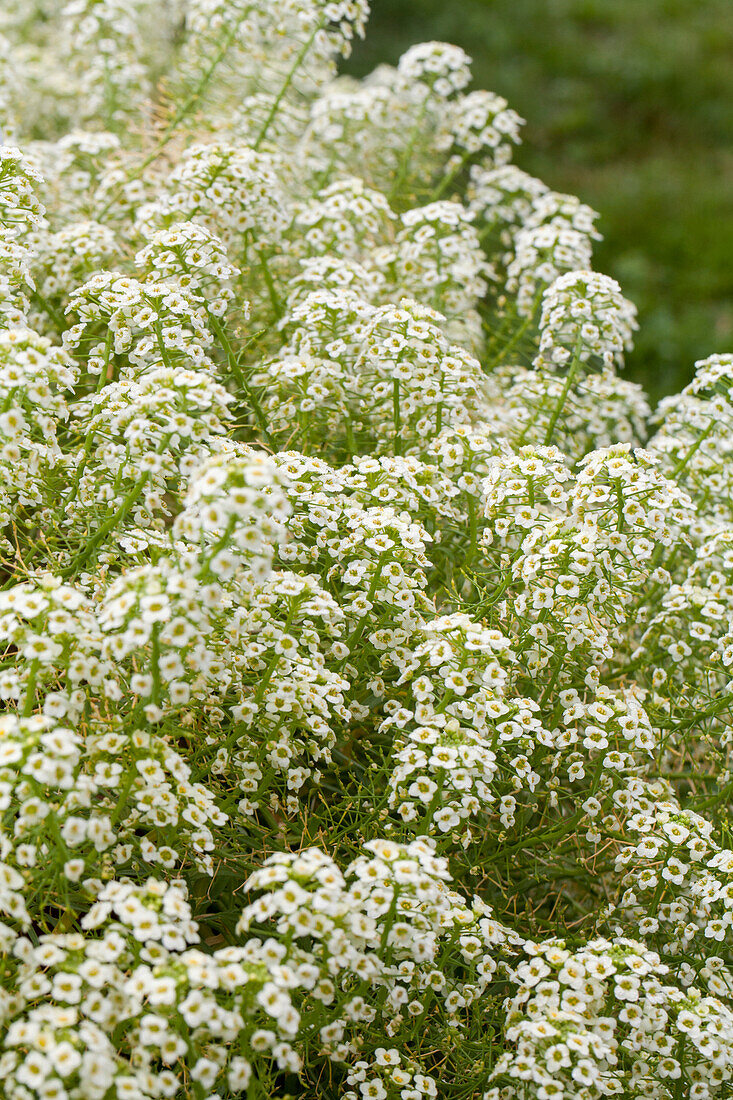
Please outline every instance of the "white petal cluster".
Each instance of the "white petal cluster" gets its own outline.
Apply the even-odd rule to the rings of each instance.
[[[0,166],[0,1095],[9,1100],[586,1100],[726,1100],[733,1092],[733,356],[716,354],[698,363],[694,381],[652,415],[642,387],[619,377],[637,322],[616,281],[591,270],[596,213],[511,164],[522,121],[501,96],[470,88],[470,60],[461,48],[429,41],[361,81],[336,74],[368,16],[367,0],[6,0],[0,13],[0,107],[4,113]]]
[[[636,328],[635,307],[622,296],[620,286],[611,278],[591,272],[576,271],[558,277],[543,294],[540,322],[539,355],[534,365],[540,370],[549,363],[558,370],[568,366],[576,359],[583,364],[594,357],[602,360],[606,366],[623,365],[623,352],[632,348],[632,330]]]

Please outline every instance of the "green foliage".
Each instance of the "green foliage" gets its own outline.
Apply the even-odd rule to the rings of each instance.
[[[393,63],[412,42],[432,38],[458,43],[474,57],[475,86],[496,90],[526,119],[525,147],[515,161],[557,190],[577,194],[600,211],[604,242],[596,249],[596,266],[619,280],[640,309],[641,331],[627,369],[655,398],[688,382],[692,363],[731,338],[733,327],[731,248],[733,244],[733,152],[730,142],[733,127],[733,7],[728,0],[494,0],[464,0],[450,5],[441,0],[373,0],[369,36],[355,50],[347,70],[362,76],[381,61]]]

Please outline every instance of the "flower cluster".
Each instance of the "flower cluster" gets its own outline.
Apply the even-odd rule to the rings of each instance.
[[[511,164],[522,121],[501,96],[471,88],[470,58],[458,47],[429,41],[360,81],[336,74],[368,16],[367,0],[7,0],[0,16],[0,100],[5,126],[0,151],[0,1094],[10,1100],[587,1100],[605,1097],[725,1100],[733,1079],[733,444],[733,356],[710,355],[683,394],[665,399],[654,417],[641,387],[620,377],[637,323],[617,282],[591,269],[596,213]]]
[[[726,1004],[688,984],[684,991],[666,982],[670,969],[642,942],[621,938],[612,942],[604,939],[592,941],[582,951],[572,952],[562,940],[527,945],[529,958],[517,967],[517,978],[523,983],[507,1008],[510,1022],[506,1036],[515,1048],[500,1058],[491,1078],[507,1083],[485,1093],[486,1100],[510,1100],[527,1094],[527,1085],[538,1098],[573,1096],[595,1097],[626,1094],[672,1096],[680,1083],[687,1095],[697,1100],[723,1094],[731,1076],[727,1053],[733,1040],[733,1017]]]

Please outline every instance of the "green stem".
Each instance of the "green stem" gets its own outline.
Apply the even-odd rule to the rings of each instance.
[[[536,299],[532,310],[519,327],[515,331],[508,342],[485,368],[485,372],[489,373],[504,360],[513,349],[534,321],[537,309],[541,300],[541,292]]]
[[[392,204],[394,199],[396,198],[408,174],[410,164],[414,150],[418,140],[430,97],[426,96],[422,103],[419,115],[410,135],[403,159],[388,197],[388,201]]]
[[[83,450],[69,494],[64,500],[61,507],[62,511],[75,499],[82,475],[86,467],[95,433],[91,428],[85,435]],[[109,362],[109,356],[112,344],[112,333],[108,332],[106,340],[106,351],[104,368],[100,373],[100,377],[97,389],[97,393],[101,391],[105,383]]]
[[[146,471],[138,480],[124,499],[117,510],[99,529],[73,561],[61,574],[66,578],[73,576],[103,540],[118,524],[136,502],[151,474]]]
[[[422,826],[416,835],[429,835],[432,821],[433,815],[438,808],[442,801],[445,778],[445,770],[441,768],[438,774],[436,788],[430,803],[425,811],[424,820]]]
[[[36,658],[31,662],[22,711],[22,717],[26,718],[31,716],[35,705],[36,687],[37,674],[40,661]]]
[[[353,428],[353,423],[351,417],[347,416],[345,420],[346,430],[346,440],[349,457],[351,459],[356,453],[356,443]]]
[[[210,562],[214,559],[221,549],[229,543],[233,531],[237,522],[237,518],[233,515],[229,520],[226,528],[223,534],[213,547],[206,550],[205,555],[202,551],[202,564],[197,574],[197,579],[202,580],[210,571]]]
[[[463,155],[459,165],[450,172],[446,173],[439,184],[433,191],[432,195],[429,201],[432,202],[438,201],[462,171],[471,159],[471,154],[467,153]]]
[[[284,313],[284,308],[278,294],[268,265],[264,255],[261,251],[256,250],[256,252],[263,274],[272,306],[278,321]]]
[[[114,827],[120,819],[126,806],[128,797],[136,780],[140,777],[134,768],[130,768],[119,791],[119,797],[110,819],[111,826]]]
[[[580,352],[582,345],[580,336],[577,341],[571,365],[569,370],[560,396],[551,416],[547,431],[544,440],[544,446],[550,446],[558,419],[564,406],[573,381],[580,363]]]
[[[676,465],[671,474],[671,478],[675,481],[689,461],[712,431],[717,421],[711,419],[709,425],[701,434],[682,459]]]
[[[158,705],[160,701],[161,687],[161,681],[159,665],[160,653],[159,633],[160,627],[160,623],[154,623],[151,638],[151,673],[153,680],[153,690],[152,699],[154,704]]]
[[[229,366],[249,405],[254,413],[266,442],[271,448],[275,449],[274,441],[270,433],[266,415],[247,382],[225,330],[219,319],[212,314],[207,307],[207,315],[211,326],[224,352]]]
[[[66,327],[66,320],[62,312],[57,309],[37,290],[33,292],[32,296],[55,323],[59,332],[63,332]]]
[[[128,183],[140,177],[149,165],[158,158],[165,147],[172,139],[177,128],[203,94],[237,34],[241,22],[245,17],[245,13],[230,31],[210,65],[205,71],[198,85],[181,106],[166,126],[162,136],[154,149],[127,177],[125,183]],[[123,193],[125,184],[120,184],[114,191],[106,203],[96,215],[99,220],[115,205]]]
[[[392,402],[393,406],[394,440],[393,447],[394,455],[397,456],[401,454],[401,437],[400,439],[402,425],[401,420],[401,414],[399,398],[399,382],[396,378],[393,382],[393,398]]]
[[[564,640],[560,646],[559,658],[551,678],[547,684],[539,702],[540,707],[544,706],[545,702],[550,696],[555,687],[563,665],[563,660],[567,651],[567,645]]]
[[[276,115],[281,103],[291,84],[297,71],[307,55],[322,25],[318,23],[300,49],[272,106],[254,143],[253,148],[257,150],[266,136],[270,126]]]
[[[342,661],[339,667],[342,669],[351,657],[355,648],[359,641],[362,635],[370,616],[369,610],[367,611],[350,635],[346,643],[349,649],[349,653]],[[389,555],[389,551],[385,551],[380,556],[378,560],[376,569],[366,596],[367,602],[371,603],[379,583],[384,565]]]

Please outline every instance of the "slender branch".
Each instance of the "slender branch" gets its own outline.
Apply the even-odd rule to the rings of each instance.
[[[582,345],[580,336],[577,341],[571,366],[568,372],[563,389],[551,416],[547,431],[545,436],[544,445],[549,446],[551,442],[558,419],[564,407],[569,392],[580,362],[580,352]]]

